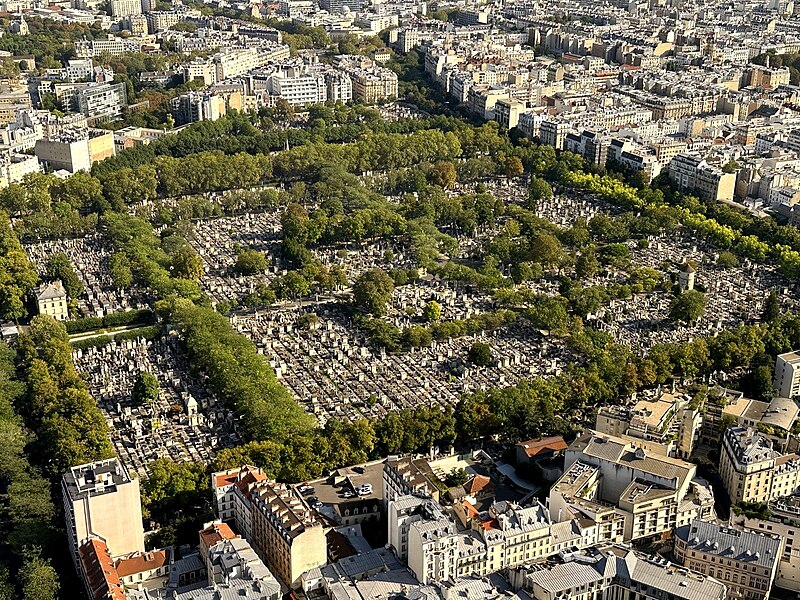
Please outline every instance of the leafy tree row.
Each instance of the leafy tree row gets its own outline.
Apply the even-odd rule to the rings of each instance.
[[[0,318],[17,320],[26,316],[28,312],[26,305],[26,300],[38,282],[39,278],[34,266],[30,261],[15,232],[12,228],[7,214],[0,210]]]
[[[501,309],[497,311],[478,314],[465,319],[430,323],[428,326],[414,325],[401,329],[386,321],[368,317],[357,318],[356,323],[369,337],[373,343],[392,352],[430,346],[433,340],[441,340],[489,331],[511,324],[519,318],[519,314],[515,310]]]
[[[71,466],[113,456],[106,420],[88,390],[84,381],[75,368],[72,357],[72,349],[65,326],[45,314],[33,318],[27,331],[20,336],[18,345],[20,367],[27,389],[20,406],[27,425],[36,435],[35,452],[47,465],[47,474],[58,477]]]
[[[60,587],[58,575],[42,551],[49,549],[58,538],[55,522],[57,511],[52,498],[50,483],[30,460],[25,447],[36,439],[25,426],[15,407],[24,403],[25,385],[16,378],[15,352],[0,341],[0,509],[5,517],[0,522],[2,537],[0,557],[0,598],[7,600],[18,598],[25,600],[54,600]]]
[[[258,352],[253,342],[236,332],[227,318],[208,308],[196,306],[185,299],[162,303],[162,308],[172,325],[182,333],[193,367],[207,378],[208,384],[225,404],[238,415],[240,428],[245,438],[249,440],[282,442],[294,435],[302,435],[313,429],[313,418],[305,413],[284,386],[279,383],[266,358]]]
[[[763,324],[742,326],[710,338],[698,338],[690,342],[655,345],[644,357],[633,356],[629,350],[614,343],[607,334],[591,330],[577,330],[568,340],[569,348],[586,358],[583,364],[571,365],[561,375],[524,380],[514,387],[495,389],[464,396],[456,410],[458,439],[465,444],[484,437],[498,435],[510,441],[555,432],[569,434],[593,422],[593,412],[600,405],[622,403],[634,391],[666,383],[673,377],[696,378],[718,371],[740,374],[739,386],[750,397],[763,398],[771,395],[772,357],[800,344],[800,316],[778,314],[773,301]]]
[[[148,309],[141,309],[107,314],[103,317],[88,317],[80,319],[75,319],[65,322],[66,331],[71,334],[84,332],[102,328],[135,325],[153,325],[156,321],[156,316],[154,312]]]

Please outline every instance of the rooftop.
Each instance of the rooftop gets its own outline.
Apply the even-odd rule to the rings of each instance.
[[[103,460],[73,467],[62,477],[62,484],[65,490],[73,501],[83,498],[102,494],[115,492],[118,486],[132,481],[123,464],[116,458]]]
[[[735,529],[714,523],[698,520],[694,520],[691,524],[680,527],[676,531],[677,538],[685,542],[688,548],[708,554],[712,554],[727,559],[750,563],[765,567],[772,567],[779,558],[779,552],[782,540],[777,536],[769,536],[762,533]]]

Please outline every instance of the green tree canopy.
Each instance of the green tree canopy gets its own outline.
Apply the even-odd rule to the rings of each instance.
[[[670,319],[675,321],[689,323],[697,320],[705,314],[706,304],[706,299],[703,293],[696,290],[687,290],[678,295],[672,302],[670,308]]]
[[[385,313],[394,288],[394,280],[382,269],[375,268],[365,272],[355,280],[353,287],[354,305],[363,312],[377,316],[381,316]]]

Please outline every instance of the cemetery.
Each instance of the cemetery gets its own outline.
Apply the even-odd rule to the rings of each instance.
[[[516,385],[522,378],[557,374],[578,360],[559,336],[535,328],[523,319],[491,331],[431,342],[430,346],[394,354],[372,343],[356,325],[347,305],[349,289],[339,289],[335,294],[278,302],[267,310],[236,309],[230,316],[234,328],[253,341],[298,402],[323,425],[328,419],[378,418],[392,411],[419,406],[454,407],[464,392]],[[102,347],[74,351],[74,359],[110,424],[115,451],[132,470],[146,475],[148,463],[157,458],[209,462],[218,449],[236,444],[235,419],[217,403],[201,379],[191,374],[182,342],[173,334],[154,340],[115,341]],[[735,266],[718,267],[719,252],[682,226],[671,232],[628,243],[631,265],[651,267],[664,275],[660,288],[625,299],[609,301],[584,319],[585,325],[605,331],[639,355],[658,343],[685,341],[714,334],[760,316],[767,293],[775,289],[783,308],[797,308],[798,291],[774,267],[745,260]],[[214,306],[244,298],[260,285],[288,273],[280,257],[281,207],[263,211],[195,221],[189,242],[205,264],[200,286]],[[384,319],[398,329],[424,324],[423,309],[432,300],[441,305],[440,321],[461,320],[497,309],[491,291],[446,280],[418,267],[410,250],[394,240],[376,240],[359,245],[341,244],[312,248],[313,257],[326,266],[342,265],[350,282],[369,269],[418,269],[419,279],[395,287]],[[28,244],[27,251],[41,273],[51,254],[65,252],[86,288],[78,303],[79,315],[100,315],[142,306],[142,294],[115,289],[106,268],[111,252],[100,235],[78,239]],[[558,193],[551,199],[539,201],[533,212],[563,228],[600,214],[619,215],[621,210],[582,193]],[[705,293],[706,312],[699,320],[679,324],[668,319],[679,271],[689,260],[695,267],[693,287]],[[528,191],[524,181],[497,179],[488,184],[488,190],[507,205],[525,203]],[[160,387],[157,401],[138,405],[130,394],[140,370],[154,374]],[[239,274],[234,269],[239,251],[248,248],[265,253],[268,267],[265,273]],[[459,235],[459,258],[470,260],[504,220],[496,226],[480,229],[474,237]],[[611,265],[583,282],[584,286],[624,283],[628,274]],[[559,280],[553,274],[519,285],[538,294],[559,295]],[[475,341],[489,344],[491,360],[488,366],[476,366],[466,358]],[[458,185],[451,193],[471,191]]]
[[[76,300],[79,317],[101,317],[110,313],[145,307],[145,295],[141,289],[122,290],[113,286],[108,264],[113,252],[101,234],[95,234],[86,237],[74,239],[48,240],[25,245],[25,250],[40,274],[44,273],[48,258],[60,252],[67,255],[84,288],[84,295]]]
[[[128,468],[143,476],[147,475],[147,464],[159,458],[167,458],[175,462],[190,461],[210,462],[218,449],[235,445],[238,439],[231,413],[218,403],[199,378],[192,375],[179,339],[173,334],[152,341],[143,339],[115,341],[99,348],[74,349],[73,356],[76,367],[87,382],[91,394],[98,403],[110,425],[111,436],[115,451]],[[136,402],[133,393],[134,384],[141,371],[154,375],[158,382],[158,398],[151,402]]]

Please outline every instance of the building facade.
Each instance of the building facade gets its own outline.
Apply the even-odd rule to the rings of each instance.
[[[62,478],[62,492],[68,540],[77,570],[81,572],[78,550],[88,539],[97,538],[103,540],[112,558],[145,551],[139,484],[138,479],[131,478],[124,466],[117,458],[72,467]]]
[[[746,600],[759,600],[768,598],[777,572],[781,551],[781,539],[777,536],[736,529],[711,522],[697,520],[676,530],[674,552],[676,560],[693,571],[714,577],[728,586],[728,598],[740,598]]]
[[[773,448],[773,441],[750,427],[730,427],[724,432],[720,464],[720,476],[732,503],[765,503],[771,500],[793,494],[800,484],[800,456],[793,454],[783,455]]]
[[[800,395],[800,355],[796,352],[788,352],[777,356],[774,373],[773,387],[779,396],[787,398],[794,398]]]

